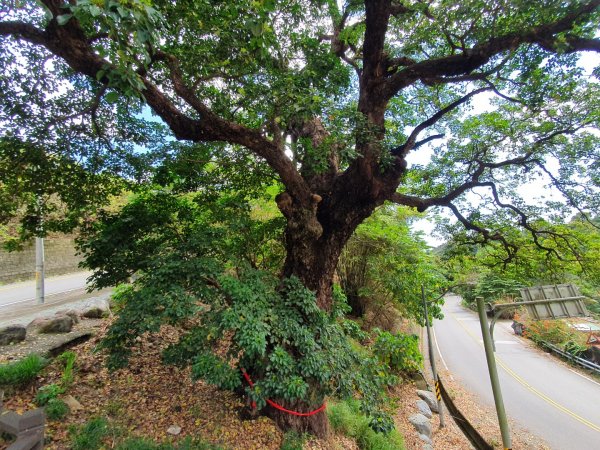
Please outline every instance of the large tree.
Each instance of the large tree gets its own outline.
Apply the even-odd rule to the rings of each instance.
[[[139,114],[145,104],[167,125],[175,139],[222,144],[223,158],[243,147],[269,164],[284,188],[275,201],[286,220],[283,277],[295,276],[316,295],[317,306],[326,311],[332,310],[332,283],[339,254],[357,226],[387,200],[422,210],[446,206],[479,241],[500,241],[509,257],[517,250],[501,231],[509,223],[523,227],[537,240],[548,230],[536,228],[529,218],[544,211],[519,197],[518,183],[536,179],[557,187],[569,208],[595,209],[594,195],[598,182],[598,135],[588,131],[598,125],[598,84],[575,65],[581,52],[599,52],[600,40],[596,39],[600,0],[580,1],[423,1],[247,0],[222,2],[207,0],[164,1],[134,0],[45,0],[16,2],[2,8],[0,25],[1,47],[0,59],[7,69],[1,79],[2,125],[5,134],[51,142],[70,130],[89,127],[102,138],[98,142],[112,151],[123,122],[142,121]],[[468,109],[477,95],[491,100],[484,113]],[[429,164],[409,165],[411,155],[432,152]],[[483,206],[474,209],[469,191],[481,197]],[[107,121],[97,120],[102,110]]]

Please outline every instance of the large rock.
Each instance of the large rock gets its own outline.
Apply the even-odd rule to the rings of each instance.
[[[413,415],[409,417],[409,421],[415,428],[419,435],[423,435],[427,437],[427,438],[431,438],[432,434],[432,430],[430,420],[422,414],[418,413]]]
[[[417,394],[421,399],[425,401],[431,410],[432,411],[439,414],[439,410],[436,397],[435,396],[432,392],[423,390],[419,390],[418,389]]]
[[[419,437],[424,444],[428,444],[430,445],[432,444],[432,440],[427,436],[422,434],[419,434]]]
[[[66,316],[57,316],[46,320],[45,323],[40,324],[37,332],[47,334],[50,333],[67,333],[71,331],[74,325],[72,317]]]
[[[0,329],[0,345],[7,345],[25,340],[27,331],[25,327],[21,325],[13,325]]]
[[[425,416],[430,419],[432,418],[432,412],[429,406],[426,402],[422,400],[417,400],[416,405],[419,410],[419,412]]]
[[[100,319],[108,316],[108,310],[103,308],[99,306],[93,306],[83,311],[82,315],[84,318],[93,319]]]
[[[68,316],[72,319],[74,324],[78,324],[80,321],[80,317],[81,313],[79,311],[72,309],[68,310],[60,310],[55,313],[56,316]]]

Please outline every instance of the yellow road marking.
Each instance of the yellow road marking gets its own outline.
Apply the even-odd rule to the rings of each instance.
[[[600,432],[600,426],[597,425],[584,418],[553,400],[542,392],[532,386],[525,380],[508,367],[506,363],[498,356],[494,355],[497,363],[512,377],[529,391],[560,411],[570,416],[581,423],[595,431]],[[478,337],[473,334],[472,331],[467,328],[451,313],[449,313],[456,321],[467,333],[471,338],[475,340],[480,347],[483,347],[483,345]]]

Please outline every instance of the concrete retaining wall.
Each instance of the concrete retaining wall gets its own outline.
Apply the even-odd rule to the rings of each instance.
[[[50,236],[45,239],[45,264],[46,276],[58,275],[77,271],[81,257],[75,254],[74,236]],[[22,251],[14,252],[8,252],[0,248],[0,283],[7,283],[31,279],[35,278],[35,243],[32,241],[26,245]]]

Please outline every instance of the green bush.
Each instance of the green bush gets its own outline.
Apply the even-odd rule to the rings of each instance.
[[[378,359],[392,370],[398,372],[416,372],[420,370],[422,366],[423,358],[419,350],[419,344],[417,335],[408,335],[400,333],[394,334],[384,331],[377,330],[377,337],[375,342],[372,347],[373,353]]]
[[[55,399],[64,392],[64,389],[60,386],[56,384],[50,384],[40,388],[38,391],[34,401],[36,405],[41,407],[46,405],[50,400]]]
[[[71,444],[72,450],[98,450],[102,446],[102,442],[105,437],[109,435],[109,425],[107,420],[103,418],[94,418],[79,428],[70,428]]]
[[[294,431],[289,431],[284,435],[284,439],[282,444],[279,450],[302,450],[305,439],[305,436],[298,433]]]
[[[46,366],[47,360],[36,354],[31,354],[19,361],[7,364],[0,365],[0,386],[11,387],[18,387],[33,381],[41,370]]]
[[[331,403],[328,407],[327,412],[331,425],[335,431],[345,435],[354,439],[361,450],[404,450],[405,448],[402,436],[395,429],[386,434],[373,431],[373,427],[371,421],[363,414],[360,411],[358,403],[354,400],[348,400],[337,403]]]
[[[47,403],[45,407],[45,413],[48,419],[53,420],[59,420],[65,417],[70,411],[68,405],[63,401],[59,399],[55,398],[51,398]]]

